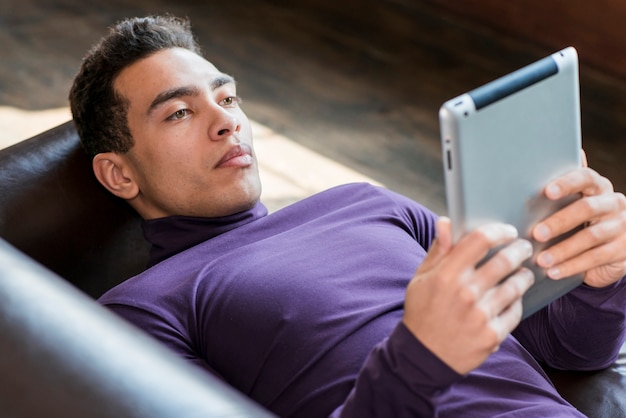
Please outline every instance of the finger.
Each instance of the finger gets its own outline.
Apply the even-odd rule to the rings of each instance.
[[[600,175],[595,170],[586,167],[575,169],[551,182],[544,188],[544,193],[550,200],[557,200],[566,196],[580,193],[586,196],[590,196],[613,191],[613,185],[608,179]]]
[[[440,217],[437,222],[437,237],[442,249],[446,252],[448,252],[452,246],[452,231],[451,222],[449,218],[445,217]]]
[[[532,232],[533,238],[540,242],[546,242],[567,232],[585,223],[597,223],[601,220],[612,214],[616,216],[623,216],[623,212],[626,211],[626,197],[620,193],[606,193],[601,195],[585,197],[574,202],[539,223],[534,227]]]
[[[479,296],[492,288],[512,273],[520,268],[521,264],[532,256],[533,250],[531,243],[526,240],[518,239],[506,246],[490,257],[488,261],[478,268],[471,282],[467,285],[474,288]]]
[[[547,269],[547,273],[550,278],[554,279],[558,279],[572,276],[576,274],[584,273],[593,269],[607,265],[620,262],[624,260],[623,249],[626,244],[626,237],[620,236],[618,239],[590,249],[574,257],[561,262],[553,262]]]
[[[436,227],[437,235],[426,256],[420,267],[420,270],[428,270],[440,262],[441,259],[449,252],[452,247],[452,236],[450,219],[446,217],[440,217],[436,223]]]
[[[605,220],[589,226],[581,230],[574,235],[554,245],[538,254],[536,261],[539,266],[543,268],[549,268],[564,262],[592,249],[603,245],[612,241],[623,239],[626,227],[626,214],[622,214],[622,216]],[[618,248],[612,256],[623,258],[623,251]],[[598,262],[608,261],[605,257],[594,261]]]
[[[457,273],[465,269],[469,266],[473,267],[483,260],[492,249],[507,244],[519,236],[517,230],[513,225],[498,223],[484,224],[464,236],[452,250],[447,261],[447,265],[451,271]]]
[[[586,153],[583,148],[582,150],[581,148],[581,166],[585,168],[588,167],[588,161]]]
[[[498,337],[499,343],[500,345],[507,337],[519,324],[521,320],[523,312],[522,298],[516,300],[505,308],[500,315],[492,319],[491,324],[492,328]],[[499,345],[495,347],[495,352],[499,347]]]
[[[524,268],[512,275],[505,281],[499,285],[489,290],[479,302],[479,306],[485,313],[490,320],[492,326],[497,333],[500,343],[515,328],[521,319],[522,311],[521,301],[524,294],[534,283],[534,276],[531,270]]]

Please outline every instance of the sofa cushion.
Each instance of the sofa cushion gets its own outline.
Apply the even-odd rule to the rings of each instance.
[[[93,297],[97,297],[112,286],[144,269],[146,264],[148,247],[141,230],[141,218],[124,202],[113,196],[100,186],[93,176],[89,159],[82,149],[73,122],[69,121],[44,133],[0,151],[0,236],[28,255],[71,282]]]

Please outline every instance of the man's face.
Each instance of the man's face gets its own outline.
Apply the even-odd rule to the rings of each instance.
[[[239,105],[234,80],[201,57],[186,49],[174,48],[160,51],[125,68],[116,79],[114,85],[115,91],[129,101],[127,121],[135,143],[129,152],[122,155],[138,188],[138,195],[128,202],[146,219],[177,215],[212,217],[224,216],[248,209],[258,201],[261,189],[256,157],[252,147],[252,135],[249,121]]]

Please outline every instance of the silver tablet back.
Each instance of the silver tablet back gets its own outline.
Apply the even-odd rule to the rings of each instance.
[[[551,202],[542,196],[542,190],[549,181],[581,165],[581,136],[577,54],[575,49],[570,47],[444,103],[440,110],[440,124],[448,210],[452,222],[454,239],[458,240],[462,235],[482,224],[495,221],[509,223],[517,227],[521,236],[528,238],[532,226],[569,202]],[[546,279],[545,272],[530,261],[526,266],[534,270],[536,283],[524,296],[524,318],[581,283],[583,279],[579,276],[560,281]],[[534,242],[535,254],[544,247]]]

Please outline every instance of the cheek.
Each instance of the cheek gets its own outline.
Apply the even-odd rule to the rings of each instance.
[[[202,152],[197,145],[198,141],[194,141],[195,136],[190,132],[180,129],[175,132],[157,132],[152,138],[152,142],[146,151],[145,155],[145,159],[153,168],[154,174],[158,175],[158,171],[167,172],[171,172],[177,170],[183,170],[197,164]]]
[[[176,193],[176,189],[181,187],[182,179],[186,177],[185,173],[189,170],[191,163],[188,156],[176,150],[161,146],[162,147],[154,147],[148,152],[143,153],[140,157],[142,162],[138,167],[142,189],[147,193],[152,194],[161,194],[167,191]]]

